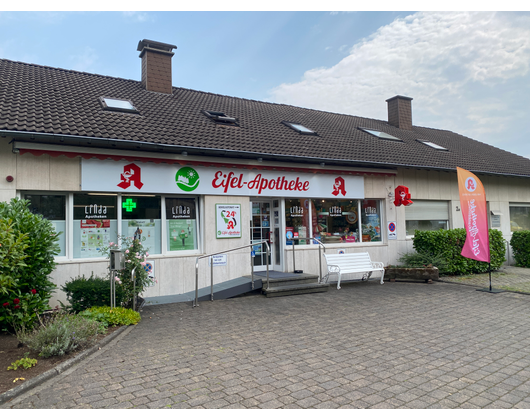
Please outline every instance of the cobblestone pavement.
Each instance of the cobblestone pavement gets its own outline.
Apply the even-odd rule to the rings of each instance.
[[[3,406],[7,408],[393,408],[530,408],[530,295],[512,293],[490,294],[475,291],[474,287],[445,283],[386,283],[372,282],[345,284],[340,291],[333,289],[328,293],[272,298],[256,295],[228,300],[201,303],[198,309],[185,304],[172,304],[148,307],[142,312],[143,320],[113,342],[75,367]]]
[[[519,292],[530,293],[530,268],[524,268],[507,266],[503,266],[500,270],[492,272],[492,288]],[[443,281],[447,281],[461,284],[465,284],[485,288],[489,288],[489,273],[482,273],[484,274],[479,274],[459,276],[447,276],[440,279]]]

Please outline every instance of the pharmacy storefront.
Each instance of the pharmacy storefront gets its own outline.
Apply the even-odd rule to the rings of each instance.
[[[326,252],[338,252],[342,249],[370,246],[377,254],[386,241],[384,215],[385,209],[384,188],[379,185],[380,195],[365,197],[366,177],[361,174],[333,171],[308,170],[304,168],[258,168],[219,162],[159,162],[86,158],[79,158],[81,166],[78,190],[62,191],[22,190],[19,195],[29,200],[32,211],[50,220],[60,233],[61,252],[57,258],[58,266],[52,278],[59,285],[78,275],[105,275],[108,266],[101,249],[123,236],[139,237],[149,252],[158,282],[145,292],[148,297],[182,294],[194,289],[196,257],[207,254],[223,253],[232,248],[256,245],[230,254],[224,266],[216,267],[216,282],[250,274],[251,265],[256,270],[292,271],[292,244],[296,245],[298,269],[318,273],[319,242],[326,246]],[[200,269],[201,282],[209,283],[209,269]],[[262,241],[267,241],[271,251],[268,257]],[[380,181],[389,177],[376,176]]]
[[[284,171],[242,169],[193,165],[187,166],[141,162],[124,163],[107,160],[85,159],[82,163],[81,189],[84,193],[74,196],[74,213],[79,213],[74,222],[74,229],[82,232],[74,238],[77,256],[91,256],[102,243],[115,240],[117,234],[130,236],[140,230],[144,241],[154,254],[200,250],[201,243],[220,242],[225,249],[233,246],[225,239],[249,238],[255,244],[267,239],[271,245],[271,254],[268,261],[262,245],[253,248],[254,265],[258,270],[266,266],[279,271],[286,269],[283,257],[285,245],[314,245],[316,241],[302,238],[314,238],[325,244],[339,244],[348,245],[366,242],[381,242],[381,206],[379,200],[364,200],[364,178],[360,176]],[[206,207],[205,197],[214,198],[206,201],[213,203],[218,196],[230,197],[230,203],[216,202],[212,209]],[[202,223],[201,218],[208,218],[213,212],[215,223]],[[98,226],[99,232],[105,232],[94,239],[94,230],[86,226]]]

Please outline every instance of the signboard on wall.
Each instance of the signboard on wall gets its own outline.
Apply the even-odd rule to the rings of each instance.
[[[388,238],[389,240],[393,240],[397,239],[397,235],[396,222],[388,222],[388,230],[387,228]]]
[[[216,239],[235,238],[241,238],[241,214],[240,210],[241,206],[240,204],[216,204],[215,212],[216,214]]]
[[[260,170],[195,166],[182,166],[177,163],[173,164],[145,162],[128,163],[95,159],[82,159],[81,187],[83,191],[161,193],[167,194],[223,195],[318,198],[338,198],[347,197],[364,198],[364,180],[362,176],[343,175],[339,176],[331,174]]]

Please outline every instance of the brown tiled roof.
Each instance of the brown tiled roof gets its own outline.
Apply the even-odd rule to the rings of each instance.
[[[393,167],[399,166],[426,167],[453,170],[458,166],[477,172],[530,176],[530,160],[449,131],[415,126],[410,131],[396,128],[384,121],[220,95],[174,87],[172,95],[149,92],[137,81],[4,60],[0,60],[0,130],[137,141],[154,144],[260,153],[265,158],[269,155],[322,159],[356,165],[364,163]],[[99,101],[100,96],[131,100],[138,110],[139,114],[105,111]],[[238,119],[239,127],[218,124],[203,114],[201,110],[218,111]],[[370,128],[393,135],[404,142],[382,140],[362,131],[358,127]],[[285,125],[282,121],[298,123],[318,133],[317,136],[300,134]],[[417,139],[429,140],[449,150],[443,152],[418,143]]]

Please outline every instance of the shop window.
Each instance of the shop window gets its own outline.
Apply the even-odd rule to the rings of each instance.
[[[55,195],[25,194],[24,198],[30,201],[29,208],[32,213],[42,215],[43,217],[51,222],[56,232],[60,232],[59,239],[60,252],[59,252],[58,256],[66,256],[66,195]]]
[[[117,195],[109,194],[95,194],[85,193],[85,194],[73,194],[73,258],[102,258],[101,248],[108,246],[110,242],[117,243]]]
[[[426,231],[433,231],[443,229],[443,230],[448,229],[449,223],[449,207],[447,201],[415,200],[412,205],[405,207],[406,235],[410,236],[414,235],[415,230]]]
[[[352,243],[360,241],[358,210],[358,200],[349,200],[324,199],[320,200],[311,200],[312,216],[312,231],[315,238],[320,240],[324,243]]]
[[[510,204],[510,227],[512,232],[523,230],[530,230],[530,204]]]
[[[362,225],[362,242],[382,242],[381,231],[381,219],[380,200],[362,200],[362,215],[361,219]]]
[[[197,214],[196,198],[175,198],[165,197],[166,215],[167,251],[178,251],[198,249]]]
[[[285,222],[286,230],[285,235],[286,245],[292,245],[294,240],[296,245],[304,245],[309,243],[310,241],[302,239],[297,241],[297,238],[307,238],[310,234],[309,211],[309,207],[310,199],[285,199]]]
[[[150,254],[161,254],[161,196],[149,196],[123,195],[121,207],[122,225],[122,235],[129,237],[133,237],[140,240],[144,248],[148,249]]]

